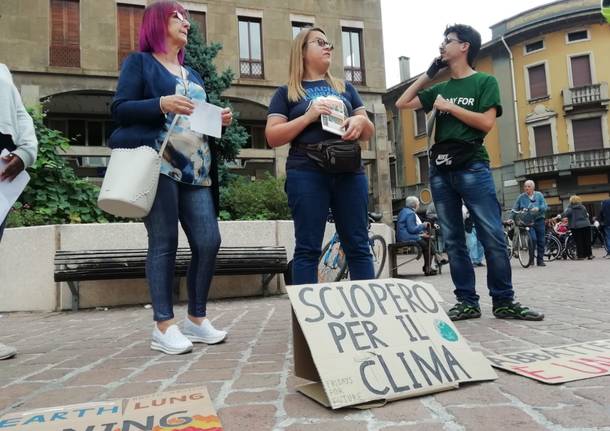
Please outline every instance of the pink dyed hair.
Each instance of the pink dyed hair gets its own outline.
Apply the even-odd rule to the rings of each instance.
[[[187,12],[181,4],[176,1],[156,1],[148,5],[145,9],[139,34],[139,50],[143,52],[158,52],[167,53],[165,43],[167,32],[168,20],[173,12],[177,11],[186,16]],[[181,64],[184,62],[184,47],[178,52],[178,59]]]

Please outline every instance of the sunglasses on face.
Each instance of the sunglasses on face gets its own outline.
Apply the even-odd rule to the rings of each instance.
[[[174,11],[171,16],[171,18],[174,18],[178,20],[181,24],[188,23],[189,23],[189,19],[188,15],[186,15],[178,11]]]
[[[317,38],[307,42],[309,44],[316,43],[318,46],[322,48],[326,48],[332,51],[334,48],[333,44],[323,39]]]

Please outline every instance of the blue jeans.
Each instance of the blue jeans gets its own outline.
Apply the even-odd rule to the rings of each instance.
[[[471,233],[466,233],[467,248],[468,248],[470,258],[473,264],[477,264],[482,263],[484,256],[484,250],[482,245],[477,236],[477,232],[474,226]]]
[[[537,219],[530,228],[529,231],[530,236],[537,251],[536,254],[536,259],[538,263],[542,263],[544,259],[545,239],[545,226],[544,219]]]
[[[451,276],[455,287],[454,293],[458,301],[474,306],[478,305],[479,298],[475,289],[475,276],[466,244],[462,214],[462,200],[467,207],[477,229],[478,237],[483,245],[487,264],[487,285],[494,304],[512,301],[514,296],[511,269],[501,221],[501,208],[496,196],[495,188],[489,165],[483,162],[473,162],[466,169],[447,172],[441,172],[433,166],[430,167],[430,184],[449,259]]]
[[[160,175],[158,189],[151,211],[143,220],[148,233],[148,251],[146,270],[155,321],[164,321],[174,318],[172,289],[178,240],[178,221],[182,226],[191,248],[192,256],[187,275],[188,305],[188,313],[195,317],[205,317],[209,289],[214,272],[217,253],[220,246],[221,239],[211,191],[208,187],[193,186],[180,183],[164,175]]]
[[[295,232],[295,248],[293,264],[293,284],[309,284],[318,282],[318,265],[329,207],[332,211],[336,229],[341,241],[341,245],[346,255],[351,280],[374,279],[374,271],[368,239],[368,181],[364,173],[346,174],[328,174],[320,171],[301,169],[291,169],[287,170],[286,190],[293,219]]]
[[[606,251],[608,255],[609,253],[610,255],[610,225],[604,225],[603,228],[605,236]]]

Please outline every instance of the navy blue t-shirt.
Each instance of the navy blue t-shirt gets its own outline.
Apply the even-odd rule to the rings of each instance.
[[[339,94],[325,79],[315,81],[302,81],[302,85],[306,93],[305,97],[295,102],[288,101],[288,90],[286,85],[278,88],[271,100],[267,117],[278,116],[290,121],[305,114],[314,100],[320,97],[335,96],[340,98],[345,106],[346,117],[352,116],[357,110],[366,109],[356,89],[349,82],[345,83],[345,92]],[[336,139],[340,136],[323,130],[320,120],[308,125],[294,140],[295,143],[304,144],[310,144],[329,139]],[[304,168],[309,169],[319,169],[303,152],[295,150],[294,146],[291,146],[287,160],[286,169]]]

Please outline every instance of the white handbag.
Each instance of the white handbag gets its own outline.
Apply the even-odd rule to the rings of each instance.
[[[135,148],[117,148],[112,150],[110,158],[97,202],[99,207],[104,211],[116,216],[130,218],[141,218],[147,215],[152,207],[156,194],[160,172],[161,159],[171,133],[179,115],[175,115],[173,120],[159,151],[147,146],[142,146]]]

